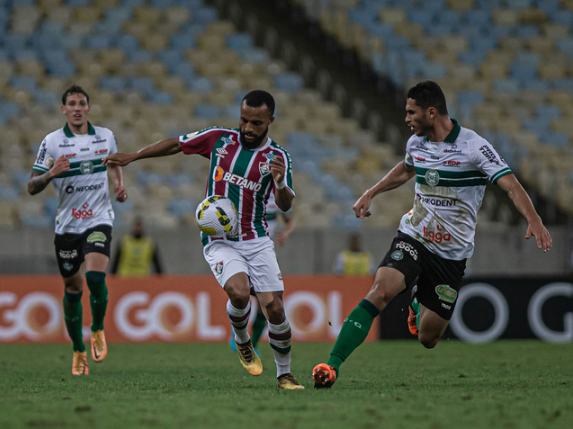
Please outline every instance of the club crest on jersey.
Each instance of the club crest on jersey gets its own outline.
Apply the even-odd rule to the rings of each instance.
[[[226,143],[228,144],[232,144],[236,143],[230,138],[226,137],[221,137],[221,140]]]
[[[261,175],[264,176],[270,174],[270,167],[268,163],[269,162],[260,162],[259,165],[259,170]]]
[[[93,164],[91,161],[87,160],[83,161],[82,161],[79,167],[80,172],[83,174],[89,174],[93,172],[94,168]]]
[[[433,186],[437,186],[439,182],[440,178],[439,173],[435,170],[428,170],[425,174],[425,179],[428,185]]]

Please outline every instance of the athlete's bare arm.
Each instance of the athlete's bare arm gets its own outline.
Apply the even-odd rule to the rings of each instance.
[[[271,173],[275,182],[275,200],[276,204],[281,210],[285,212],[291,209],[292,205],[293,195],[287,186],[286,188],[285,167],[282,157],[276,154],[270,161],[269,165]],[[282,185],[283,187],[279,189]]]
[[[61,174],[70,169],[70,164],[68,159],[63,155],[56,159],[53,166],[46,173],[41,173],[36,171],[32,171],[30,179],[28,183],[28,191],[30,195],[34,195],[43,191],[51,181],[53,178],[57,177]]]
[[[543,224],[542,220],[536,211],[529,196],[513,173],[500,178],[497,183],[508,195],[519,212],[526,218],[528,225],[525,238],[528,239],[533,235],[536,239],[538,248],[546,252],[552,247],[552,239],[550,233]]]
[[[404,161],[401,161],[386,174],[376,185],[365,191],[363,195],[359,198],[353,206],[356,217],[363,219],[363,218],[371,215],[369,208],[373,197],[379,194],[396,188],[404,184],[415,175],[415,168],[406,165]]]
[[[179,137],[174,137],[159,141],[141,149],[139,151],[132,153],[117,153],[106,156],[102,161],[103,165],[119,166],[123,166],[140,159],[172,155],[182,151],[181,145],[179,141]]]

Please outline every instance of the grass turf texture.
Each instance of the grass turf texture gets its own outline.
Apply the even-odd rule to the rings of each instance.
[[[331,390],[314,390],[310,374],[314,365],[327,360],[332,344],[295,344],[293,348],[293,373],[307,389],[303,391],[282,391],[277,388],[272,352],[266,343],[259,346],[266,372],[259,377],[250,376],[241,368],[237,355],[225,344],[110,344],[108,356],[103,363],[96,364],[90,359],[90,376],[74,377],[70,374],[72,353],[69,345],[0,345],[0,428],[223,428],[269,427],[274,428],[440,428],[571,428],[573,420],[573,343],[558,345],[532,341],[501,341],[484,345],[473,345],[445,340],[432,350],[426,350],[415,341],[383,341],[361,346],[341,368],[340,378]]]

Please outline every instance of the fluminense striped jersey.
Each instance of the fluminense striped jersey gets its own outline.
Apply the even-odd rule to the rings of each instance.
[[[243,148],[239,141],[239,129],[213,127],[178,137],[184,154],[198,154],[210,159],[210,166],[206,192],[206,196],[221,195],[231,198],[239,214],[239,229],[236,236],[228,236],[222,239],[234,241],[243,241],[268,236],[265,216],[266,204],[275,187],[269,165],[269,157],[281,155],[285,166],[285,178],[286,184],[293,196],[291,158],[287,151],[268,137],[264,145],[253,150]],[[222,238],[212,238],[202,234],[202,239],[204,246],[213,240],[218,240]]]
[[[70,170],[53,179],[52,183],[58,195],[59,201],[55,222],[55,234],[73,233],[78,234],[96,225],[105,224],[112,226],[114,217],[108,190],[107,167],[102,165],[102,159],[106,156],[117,151],[116,141],[114,135],[109,129],[101,127],[95,127],[88,123],[88,134],[82,135],[73,134],[66,123],[64,127],[47,135],[40,146],[33,170],[42,173],[47,172],[53,165],[56,159],[63,155],[70,161]]]
[[[477,214],[484,196],[487,180],[495,183],[499,178],[512,172],[503,159],[495,150],[491,144],[472,130],[462,127],[453,119],[454,127],[444,142],[431,142],[425,137],[412,136],[407,142],[405,164],[416,169],[415,195],[413,208],[402,217],[399,229],[419,241],[436,254],[446,259],[459,260],[471,257],[473,253]]]

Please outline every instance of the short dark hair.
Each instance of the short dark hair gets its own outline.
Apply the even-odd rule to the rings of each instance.
[[[411,88],[410,88],[407,94],[407,98],[415,100],[417,105],[427,110],[429,107],[433,107],[442,115],[448,115],[447,105],[444,93],[438,84],[429,80],[420,82]]]
[[[80,86],[75,84],[72,85],[66,89],[62,96],[62,105],[65,105],[68,97],[72,94],[83,94],[86,98],[89,106],[89,96],[85,90]]]
[[[262,90],[252,90],[244,96],[242,101],[246,102],[247,106],[254,107],[259,107],[263,105],[266,105],[271,115],[274,115],[275,105],[274,99],[272,95],[266,91]]]

